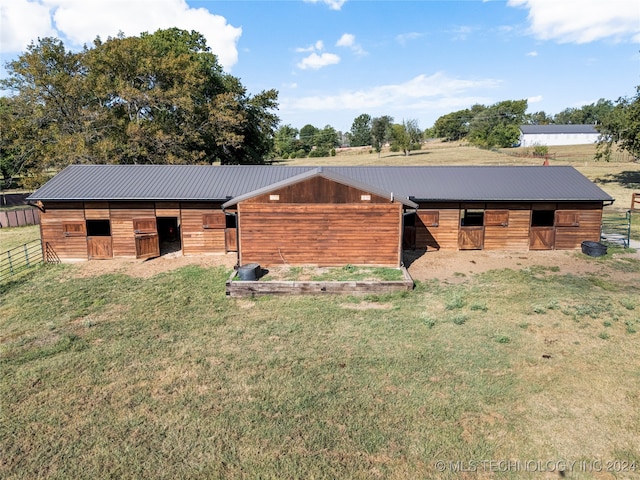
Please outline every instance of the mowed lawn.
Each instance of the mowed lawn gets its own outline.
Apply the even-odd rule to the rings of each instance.
[[[384,296],[229,299],[224,296],[225,269],[191,266],[145,279],[121,275],[79,276],[77,264],[46,267],[3,286],[0,310],[1,353],[0,478],[460,478],[455,466],[487,461],[556,462],[618,461],[628,466],[640,464],[640,330],[639,259],[618,253],[601,260],[576,256],[576,261],[601,262],[602,275],[577,276],[542,267],[492,271],[449,284],[436,281],[419,284],[414,292]],[[493,471],[488,463],[481,477],[540,478],[540,474],[519,470]],[[575,471],[568,478],[634,478],[629,470],[617,476]]]
[[[520,267],[457,277],[452,281],[418,282],[415,291],[389,295],[297,297],[225,298],[224,284],[230,272],[222,267],[189,266],[142,279],[117,273],[87,275],[80,265],[51,265],[0,285],[0,479],[61,478],[183,479],[274,478],[437,478],[538,478],[621,479],[640,477],[640,257],[612,248],[606,257],[594,259],[575,252],[575,261],[598,265],[598,274],[572,274],[555,267]],[[632,171],[636,164],[622,164],[619,172]],[[625,189],[624,184],[610,182],[604,186]]]

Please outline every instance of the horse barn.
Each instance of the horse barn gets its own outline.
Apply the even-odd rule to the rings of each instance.
[[[71,165],[62,171],[29,197],[29,202],[41,208],[41,244],[63,261],[123,258],[154,258],[169,250],[191,255],[237,252],[238,264],[339,266],[344,264],[394,266],[402,264],[403,249],[492,250],[524,251],[580,248],[582,240],[599,241],[603,206],[614,202],[612,198],[571,166],[450,166],[318,167],[263,166],[100,165]]]

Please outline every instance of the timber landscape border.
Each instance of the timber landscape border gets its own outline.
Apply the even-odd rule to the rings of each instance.
[[[237,272],[233,271],[226,282],[225,289],[226,297],[252,297],[266,295],[297,295],[304,294],[308,295],[339,294],[359,295],[389,293],[403,291],[411,291],[414,287],[414,282],[406,268],[402,266],[397,268],[402,272],[403,280],[384,280],[314,281],[299,280],[291,281],[236,280]]]

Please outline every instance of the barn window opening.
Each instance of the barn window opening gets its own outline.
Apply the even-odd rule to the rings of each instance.
[[[94,236],[111,236],[110,220],[86,220],[86,228],[87,236],[93,237]]]
[[[226,227],[224,228],[236,228],[237,224],[236,217],[237,219],[236,215],[226,215]]]
[[[461,226],[484,226],[484,210],[480,209],[464,209],[461,213]]]
[[[407,214],[404,217],[404,226],[407,227],[415,227],[416,219],[416,213],[412,212]]]
[[[531,225],[533,227],[550,227],[554,226],[555,210],[532,210]]]

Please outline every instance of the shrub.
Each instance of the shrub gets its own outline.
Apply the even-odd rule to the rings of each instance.
[[[535,145],[533,149],[533,156],[536,157],[546,157],[548,154],[548,146],[544,145]]]

